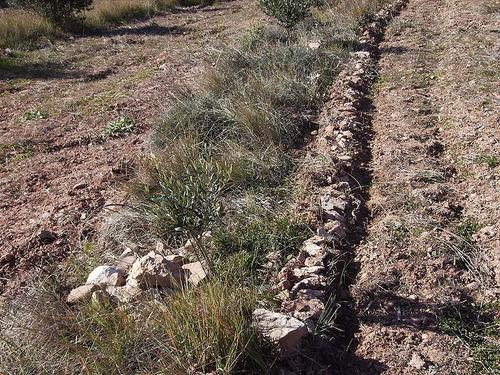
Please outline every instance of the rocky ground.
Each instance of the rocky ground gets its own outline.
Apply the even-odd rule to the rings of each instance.
[[[500,161],[498,94],[498,2],[494,0],[409,0],[406,8],[390,24],[378,46],[384,30],[376,25],[365,50],[353,55],[353,63],[333,87],[331,100],[320,117],[320,128],[311,135],[313,142],[303,150],[311,157],[330,162],[321,172],[304,167],[310,199],[303,207],[316,209],[317,236],[309,240],[281,272],[282,311],[299,319],[321,322],[327,301],[325,290],[328,280],[339,307],[331,317],[334,327],[340,316],[343,341],[334,349],[344,352],[325,373],[368,374],[433,374],[498,373],[498,302],[500,274],[500,192],[498,188]],[[115,187],[128,176],[134,153],[145,152],[144,135],[167,104],[166,95],[180,82],[195,82],[206,43],[233,37],[257,20],[255,4],[235,1],[216,8],[159,17],[152,23],[117,29],[110,34],[68,41],[32,54],[34,65],[7,71],[2,70],[2,127],[1,242],[0,264],[6,292],[15,291],[35,270],[65,256],[92,232],[103,207],[117,201]],[[109,121],[126,117],[137,125],[131,134],[115,139],[103,139],[99,134]],[[159,261],[148,255],[127,265],[137,264],[131,280],[140,285],[147,264]],[[256,311],[265,321],[290,320],[263,310]],[[63,62],[40,75],[40,67],[51,60]],[[113,287],[126,284],[113,270]],[[82,57],[95,49],[99,60]],[[300,339],[307,329],[299,322]],[[332,268],[324,267],[328,252]],[[108,270],[100,267],[92,277]]]
[[[35,273],[82,246],[82,242],[94,229],[104,206],[120,202],[115,190],[129,175],[136,158],[146,149],[145,139],[149,129],[168,105],[170,95],[178,85],[193,84],[207,60],[207,46],[214,48],[256,25],[262,15],[255,3],[237,0],[212,7],[158,16],[149,21],[111,30],[103,34],[77,38],[56,43],[39,50],[16,53],[0,64],[0,290],[4,293],[13,292]],[[133,131],[120,137],[102,139],[101,134],[107,124],[123,118],[131,119]]]

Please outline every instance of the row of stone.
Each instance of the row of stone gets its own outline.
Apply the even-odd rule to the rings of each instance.
[[[125,303],[131,302],[145,290],[154,288],[166,293],[198,284],[207,276],[201,261],[191,262],[187,256],[183,255],[185,248],[180,249],[174,253],[166,253],[160,243],[156,249],[141,257],[137,256],[131,249],[127,249],[110,265],[103,265],[96,268],[89,274],[85,284],[74,289],[70,292],[67,298],[67,303],[75,303],[90,296],[97,301],[114,300]]]
[[[332,286],[329,279],[334,265],[329,265],[330,259],[346,238],[350,224],[354,223],[360,202],[352,193],[358,188],[357,182],[352,176],[353,164],[358,162],[363,147],[359,140],[363,136],[363,102],[375,63],[372,47],[377,45],[388,21],[403,7],[407,0],[398,0],[392,5],[380,11],[374,18],[374,22],[367,25],[361,34],[360,42],[365,45],[366,50],[353,53],[353,64],[341,73],[332,89],[326,112],[322,114],[325,125],[316,132],[311,153],[315,155],[329,155],[335,163],[334,176],[322,176],[312,190],[320,201],[317,235],[310,238],[304,242],[297,255],[286,264],[279,273],[277,279],[278,297],[282,300],[280,313],[260,309],[254,311],[254,319],[257,327],[263,334],[279,344],[283,353],[290,353],[298,348],[303,337],[314,330],[325,308],[327,298]]]

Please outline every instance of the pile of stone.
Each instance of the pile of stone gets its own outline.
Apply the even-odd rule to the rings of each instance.
[[[311,211],[316,211],[317,234],[304,242],[297,255],[286,264],[278,274],[277,285],[278,297],[282,300],[280,313],[259,309],[254,312],[255,325],[263,334],[280,345],[283,353],[290,353],[300,347],[301,339],[315,329],[325,309],[329,295],[336,292],[336,277],[340,273],[339,266],[335,261],[341,258],[341,249],[350,229],[357,219],[361,203],[355,192],[359,189],[359,183],[355,176],[362,166],[363,160],[363,146],[366,135],[365,122],[365,107],[366,93],[374,76],[376,65],[377,46],[389,21],[404,7],[408,0],[398,0],[375,15],[372,22],[365,26],[361,33],[360,43],[364,46],[363,50],[352,54],[352,63],[341,73],[331,89],[330,97],[320,117],[321,128],[313,133],[314,139],[308,153],[309,164],[314,166],[317,158],[327,156],[333,166],[326,167],[323,176],[315,176],[313,183],[308,188],[311,202],[320,202],[320,207],[312,207]]]
[[[199,261],[191,262],[187,254],[191,246],[189,242],[184,247],[171,251],[166,251],[161,243],[157,244],[156,249],[141,257],[137,256],[131,249],[127,249],[110,265],[103,265],[96,268],[89,274],[85,284],[72,290],[67,298],[67,303],[74,303],[90,297],[97,302],[110,301],[125,303],[131,302],[146,290],[154,288],[164,293],[169,293],[176,290],[180,290],[197,285],[207,277],[203,264]]]

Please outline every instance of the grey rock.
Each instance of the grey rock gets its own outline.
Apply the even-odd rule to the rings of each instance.
[[[297,350],[300,341],[308,332],[306,325],[298,319],[279,313],[274,312],[264,309],[256,309],[253,314],[253,321],[258,331],[262,333],[263,336],[278,344],[283,353],[289,353]]]

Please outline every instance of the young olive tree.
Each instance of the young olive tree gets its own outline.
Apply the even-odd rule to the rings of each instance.
[[[221,219],[223,212],[221,197],[230,177],[230,171],[226,166],[219,164],[209,157],[188,161],[185,167],[183,179],[173,174],[163,172],[158,164],[156,172],[159,178],[159,192],[150,197],[155,215],[165,227],[181,229],[194,243],[194,250],[198,259],[208,267],[208,271],[212,271],[211,258],[202,238],[204,233],[209,230],[212,225]]]
[[[279,23],[287,28],[291,28],[306,17],[309,13],[309,9],[312,4],[317,2],[317,0],[260,0],[261,7],[265,13],[277,19]]]

